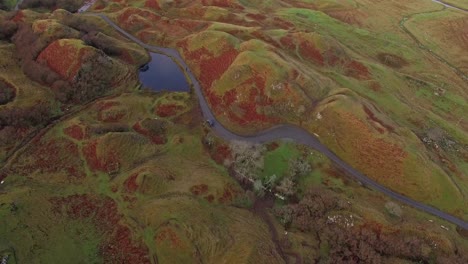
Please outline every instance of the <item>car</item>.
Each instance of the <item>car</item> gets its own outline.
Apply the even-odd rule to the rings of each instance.
[[[208,119],[207,118],[206,123],[209,127],[213,127],[215,124],[214,120],[210,119]]]

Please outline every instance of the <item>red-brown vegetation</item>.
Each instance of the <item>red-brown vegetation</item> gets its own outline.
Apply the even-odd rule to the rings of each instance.
[[[257,109],[261,107],[267,106],[272,104],[273,100],[265,95],[265,78],[263,75],[254,73],[252,77],[243,83],[239,85],[236,90],[241,88],[239,87],[248,87],[249,95],[248,99],[235,103],[239,108],[243,110],[243,114],[238,115],[233,112],[232,111],[228,112],[228,117],[233,121],[240,125],[248,125],[254,123],[262,123],[264,124],[275,123],[279,121],[277,117],[270,117],[258,112]],[[219,101],[219,103],[224,102],[228,103],[232,102],[233,95],[227,91],[223,101]],[[230,105],[223,105],[222,109],[229,109]]]
[[[232,155],[231,154],[231,150],[229,146],[225,144],[220,144],[222,145],[218,145],[212,152],[211,156],[214,161],[218,164],[223,165],[223,164],[226,159],[230,159]]]
[[[325,65],[324,64],[324,59],[319,49],[312,42],[308,41],[304,41],[299,44],[300,49],[300,53],[306,58],[321,66]]]
[[[171,244],[170,245],[171,248],[180,249],[182,248],[182,243],[180,239],[174,231],[168,226],[166,226],[162,228],[163,230],[159,232],[155,239],[158,244],[167,241]]]
[[[354,149],[353,159],[357,168],[372,177],[378,177],[385,182],[391,179],[391,181],[401,183],[404,179],[402,178],[403,174],[403,162],[408,154],[398,145],[376,136],[364,122],[352,114],[345,112],[340,113],[340,117],[343,127],[346,127],[346,131],[355,131],[351,134],[343,130],[338,140],[349,144],[349,149]]]
[[[66,174],[67,179],[71,181],[85,177],[85,173],[83,169],[83,163],[79,158],[79,150],[77,145],[68,139],[63,138],[47,140],[43,138],[36,143],[30,153],[32,158],[33,159],[24,164],[18,165],[18,169],[27,175],[33,173],[34,171],[39,170],[43,173],[57,173],[61,172]]]
[[[118,22],[126,27],[130,26],[134,26],[131,24],[136,22],[134,20],[136,16],[138,16],[145,19],[143,20],[139,20],[139,23],[143,23],[146,25],[143,27],[150,26],[151,26],[151,23],[159,21],[162,18],[156,14],[152,12],[147,10],[130,7],[126,8],[124,12],[117,17]],[[149,23],[145,23],[146,20]]]
[[[262,14],[257,14],[249,13],[246,15],[249,19],[250,18],[257,21],[263,21],[267,18],[266,16]]]
[[[64,133],[68,136],[72,138],[77,140],[81,140],[83,139],[85,135],[83,129],[80,125],[74,124],[64,129]]]
[[[231,203],[240,193],[239,189],[234,186],[231,184],[226,184],[224,187],[222,195],[218,198],[218,202],[221,203],[228,204],[226,203]]]
[[[162,145],[160,144],[165,144],[167,141],[165,137],[164,128],[162,127],[159,129],[149,129],[144,126],[142,126],[141,122],[138,122],[134,124],[132,128],[138,133],[147,137],[155,144]],[[156,120],[152,122],[154,123],[159,122]],[[164,126],[162,125],[157,125],[160,126]]]
[[[272,23],[274,25],[279,28],[284,29],[289,29],[294,28],[294,24],[290,22],[285,20],[278,17],[274,17]]]
[[[169,117],[173,116],[177,114],[177,110],[179,110],[183,107],[182,106],[174,104],[161,104],[156,107],[156,114],[161,117]]]
[[[200,195],[205,194],[208,190],[208,186],[205,184],[198,184],[200,185],[195,185],[190,188],[190,192],[194,195]]]
[[[214,195],[211,194],[204,197],[204,199],[208,201],[210,203],[212,203],[214,200]]]
[[[205,6],[214,6],[226,8],[230,8],[243,10],[244,8],[243,6],[239,4],[234,0],[202,0],[201,3]]]
[[[200,63],[201,70],[201,74],[200,79],[205,90],[210,89],[213,82],[221,77],[221,76],[229,67],[237,56],[238,55],[238,51],[232,48],[225,51],[220,56],[208,58],[203,59]]]
[[[276,150],[279,146],[280,145],[276,142],[272,142],[272,143],[267,144],[267,149],[268,151],[272,151]]]
[[[139,174],[137,173],[135,173],[130,176],[129,176],[127,180],[126,179],[124,183],[125,189],[126,191],[130,193],[134,193],[138,189],[139,185],[137,183],[137,178]]]
[[[88,165],[91,170],[96,171],[100,171],[108,173],[112,171],[115,166],[121,162],[118,157],[118,153],[116,153],[107,147],[105,153],[98,153],[98,145],[99,145],[97,140],[91,140],[84,145],[82,151]]]
[[[375,115],[367,106],[363,105],[363,108],[369,119],[375,122],[376,122],[382,126],[388,130],[386,131],[393,133],[395,129],[391,126],[385,123],[381,120],[376,117]],[[378,132],[383,133],[384,131],[379,127],[375,127],[380,131]]]
[[[158,2],[155,0],[146,0],[145,5],[145,7],[157,10],[160,10],[161,9]]]
[[[12,19],[13,22],[24,22],[24,12],[23,10],[19,10],[16,14]]]
[[[116,122],[120,121],[127,113],[125,109],[116,107],[120,105],[120,103],[115,101],[104,101],[106,102],[101,102],[97,104],[98,111],[98,115],[97,119],[102,122],[110,122],[108,123]]]
[[[345,64],[346,69],[345,74],[348,76],[358,79],[365,80],[370,79],[370,73],[367,67],[358,61],[352,60]]]
[[[76,75],[81,66],[81,58],[91,51],[88,49],[78,49],[73,45],[68,43],[64,43],[58,40],[51,44],[38,55],[37,61],[41,63],[45,63],[48,67],[57,73],[63,78],[71,81]]]
[[[289,50],[290,50],[294,51],[296,47],[296,44],[294,39],[291,35],[287,35],[283,37],[280,40],[281,45],[285,48]]]
[[[396,55],[387,53],[379,53],[377,56],[378,60],[382,63],[390,67],[398,69],[408,65],[408,62],[404,59]]]
[[[53,211],[57,215],[66,215],[72,219],[81,220],[91,220],[93,224],[96,228],[96,232],[100,233],[102,237],[99,249],[105,263],[151,263],[148,257],[149,253],[148,250],[141,241],[136,241],[132,239],[131,230],[126,226],[121,224],[122,215],[118,211],[116,202],[108,197],[94,197],[86,195],[74,195],[66,197],[56,197],[49,200],[53,206]]]

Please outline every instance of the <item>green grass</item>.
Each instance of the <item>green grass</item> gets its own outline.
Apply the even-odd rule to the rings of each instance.
[[[264,169],[262,173],[262,177],[265,178],[269,177],[274,174],[277,176],[277,179],[281,179],[288,174],[289,170],[289,164],[290,160],[297,158],[299,156],[299,152],[296,147],[295,144],[287,142],[288,143],[281,143],[279,147],[272,151],[267,153],[264,158]]]
[[[15,5],[16,7],[17,0],[3,0],[4,4],[7,8],[11,10],[14,9]]]

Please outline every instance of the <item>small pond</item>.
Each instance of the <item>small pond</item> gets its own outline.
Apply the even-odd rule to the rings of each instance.
[[[140,80],[144,87],[156,91],[165,91],[188,92],[190,91],[190,87],[184,74],[181,68],[169,57],[165,55],[157,53],[150,53],[151,57],[151,61],[146,65],[141,68],[139,74]]]

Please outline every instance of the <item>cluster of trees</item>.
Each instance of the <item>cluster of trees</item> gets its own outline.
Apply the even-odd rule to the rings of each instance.
[[[0,111],[0,147],[4,147],[14,143],[22,136],[20,131],[24,132],[28,130],[32,127],[41,126],[49,122],[54,118],[54,114],[52,113],[49,105],[45,103],[39,103],[33,106],[21,108],[19,107],[15,107],[1,106],[3,107]]]
[[[48,104],[44,103],[39,103],[35,105],[30,107],[22,107],[24,108],[15,107],[5,108],[0,111],[0,128],[8,126],[20,127],[23,126],[35,126],[43,124],[48,121],[52,118],[52,114],[49,108],[50,108]]]
[[[387,231],[384,226],[359,220],[353,225],[342,225],[330,222],[328,216],[332,215],[343,214],[349,215],[350,205],[331,191],[316,187],[308,190],[301,201],[296,204],[292,204],[275,209],[275,214],[288,229],[297,229],[315,236],[319,243],[314,249],[318,256],[317,259],[310,259],[310,262],[318,262],[326,260],[330,263],[381,263],[390,257],[425,263],[468,263],[468,254],[461,252],[444,252],[444,248],[439,250],[431,239],[413,231],[393,231],[390,226]],[[322,249],[328,249],[327,253]]]
[[[82,39],[86,44],[94,47],[101,50],[109,56],[119,57],[126,61],[139,67],[148,63],[150,58],[147,52],[143,48],[138,45],[121,40],[115,38],[107,35],[101,32],[95,31],[88,31],[88,33],[83,36]]]
[[[75,12],[84,4],[84,0],[23,0],[19,7],[22,9],[35,8],[37,8],[42,7],[40,8],[54,9],[58,8],[67,10],[74,13]]]
[[[95,31],[92,31],[84,35],[82,39],[84,40],[86,44],[97,48],[101,50],[105,53],[110,56],[119,56],[123,54],[124,49],[119,46],[118,43],[120,41],[112,37],[108,36],[103,33]]]
[[[17,30],[18,27],[16,23],[12,21],[8,20],[5,20],[1,21],[0,19],[0,40],[9,40]]]
[[[292,196],[296,194],[296,183],[298,178],[311,172],[312,168],[309,162],[303,158],[295,158],[290,160],[288,165],[289,171],[283,177],[273,174],[266,177],[262,177],[262,172],[265,166],[264,157],[267,151],[266,146],[261,144],[252,144],[248,142],[240,141],[232,141],[230,147],[233,159],[230,165],[232,169],[240,180],[245,180],[244,177],[253,181],[253,187],[255,192],[261,196],[264,195],[267,190],[277,192],[284,196]]]
[[[20,57],[24,73],[31,79],[40,83],[44,83],[53,87],[58,98],[62,101],[66,101],[66,98],[60,94],[60,91],[69,89],[70,84],[64,80],[55,72],[48,67],[37,62],[36,59],[42,50],[50,44],[50,43],[56,39],[43,40],[39,35],[34,33],[31,24],[27,23],[21,23],[18,30],[13,37],[12,40],[16,47],[18,56]]]
[[[82,32],[77,36],[76,30],[63,30],[60,34],[52,36],[44,37],[34,33],[31,24],[27,23],[21,23],[12,40],[16,47],[22,63],[23,70],[29,78],[37,82],[45,84],[51,87],[55,94],[57,99],[63,102],[72,102],[79,103],[88,101],[101,95],[111,88],[111,84],[114,77],[113,73],[115,69],[113,61],[107,57],[105,53],[99,50],[84,63],[74,80],[70,82],[64,79],[46,65],[36,60],[41,51],[54,41],[63,38],[73,38],[81,36],[87,32]],[[88,30],[89,23],[78,24],[83,19],[76,19],[71,15],[64,18],[68,25],[77,25],[79,30]],[[104,47],[97,39],[101,40],[102,38],[93,37],[90,34],[88,38]]]
[[[110,124],[105,124],[93,125],[89,126],[89,133],[92,134],[101,135],[113,132],[128,132],[130,131],[130,127],[126,124],[114,123],[108,123]]]

